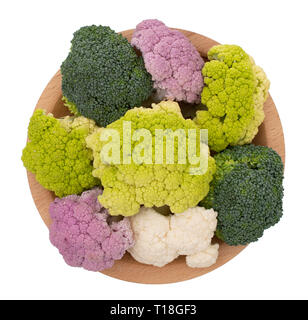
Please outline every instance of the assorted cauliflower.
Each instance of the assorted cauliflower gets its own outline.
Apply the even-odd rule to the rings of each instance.
[[[229,145],[238,145],[250,143],[258,132],[258,128],[264,119],[263,105],[267,97],[270,83],[262,69],[254,64],[253,60],[241,47],[234,45],[218,45],[210,49],[208,53],[208,58],[210,61],[205,63],[202,72],[204,79],[204,87],[201,96],[201,102],[205,105],[206,110],[197,111],[195,121],[200,127],[208,130],[209,147],[214,151],[218,152],[223,150]]]
[[[201,72],[204,62],[198,51],[184,35],[180,31],[169,29],[163,22],[156,20],[145,20],[137,25],[131,41],[131,44],[141,51],[144,59],[146,69],[151,74],[158,97],[172,100],[183,101],[190,103],[199,103],[201,93],[203,86],[203,80]]]
[[[68,265],[75,267],[82,267],[91,271],[99,271],[113,266],[114,261],[122,258],[126,250],[130,248],[134,243],[132,230],[128,218],[116,222],[111,220],[107,210],[100,205],[97,198],[103,191],[98,188],[83,192],[81,196],[72,195],[62,198],[57,198],[50,204],[50,214],[52,221],[50,228],[50,241],[59,251]]]
[[[121,136],[121,151],[123,147],[123,127],[125,121],[131,121],[132,134],[139,129],[148,129],[154,138],[156,129],[169,129],[173,131],[180,129],[188,130],[195,129],[197,133],[197,145],[201,145],[200,156],[208,163],[206,171],[202,174],[191,174],[191,168],[197,167],[187,162],[180,165],[177,160],[177,149],[174,147],[174,164],[168,164],[165,159],[162,164],[141,162],[137,164],[134,160],[129,164],[109,164],[102,161],[100,153],[104,145],[108,143],[101,140],[101,136],[105,129],[101,127],[86,139],[88,147],[92,149],[94,154],[94,168],[93,175],[101,180],[104,191],[103,195],[98,198],[101,204],[108,209],[111,215],[119,215],[130,216],[138,213],[141,205],[148,207],[168,205],[173,213],[180,213],[191,207],[196,206],[207,194],[209,190],[209,185],[215,171],[215,162],[209,154],[209,148],[201,142],[197,127],[192,120],[185,120],[182,115],[179,106],[176,102],[167,101],[152,105],[152,108],[135,108],[127,112],[122,118],[107,126],[107,129],[116,129]],[[150,147],[150,155],[154,154],[156,139]],[[187,144],[188,135],[186,134],[183,142]],[[132,142],[132,151],[135,146]]]
[[[152,208],[146,208],[142,207],[137,215],[129,218],[135,239],[135,245],[128,250],[135,260],[142,263],[162,267],[175,259],[180,255],[186,255],[186,263],[191,267],[208,267],[216,262],[218,255],[218,244],[212,245],[211,242],[215,232],[217,223],[217,214],[213,209],[207,210],[201,207],[190,208],[179,214],[165,216],[159,213]]]
[[[230,245],[242,245],[255,241],[263,235],[263,231],[278,222],[282,215],[283,179],[283,164],[279,155],[270,148],[250,145],[264,119],[263,107],[268,95],[270,83],[264,72],[241,47],[234,45],[218,45],[209,49],[205,62],[197,50],[180,31],[170,29],[159,20],[145,20],[137,25],[130,44],[125,38],[106,26],[86,26],[75,32],[70,52],[61,66],[63,103],[74,115],[58,119],[41,109],[35,110],[28,128],[28,142],[22,153],[23,164],[44,188],[54,192],[57,197],[50,205],[50,241],[59,251],[68,265],[94,271],[108,269],[128,251],[135,260],[141,263],[162,267],[183,255],[189,268],[208,268],[218,260],[219,245],[213,235]],[[119,159],[115,163],[109,156],[116,150],[107,148],[110,143],[110,131],[118,135]],[[188,113],[192,119],[186,119],[180,110],[185,107],[191,108]],[[159,214],[159,207],[169,207],[171,214]],[[190,145],[189,134],[195,132],[195,145]],[[203,128],[208,130],[208,142],[205,138]],[[200,161],[191,162],[191,154]],[[164,151],[157,159],[157,150]],[[162,140],[156,140],[158,131]]]

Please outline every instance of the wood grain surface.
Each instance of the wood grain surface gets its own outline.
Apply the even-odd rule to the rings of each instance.
[[[243,250],[246,246],[228,246],[227,244],[220,242],[219,257],[216,264],[208,268],[191,268],[187,267],[184,256],[180,257],[164,267],[161,268],[143,264],[136,262],[127,252],[122,260],[116,261],[112,268],[102,271],[103,274],[119,279],[127,281],[148,284],[158,284],[178,282],[194,278],[205,274],[221,266],[233,258]],[[254,144],[269,146],[278,152],[285,162],[285,149],[283,131],[279,116],[272,98],[269,96],[264,106],[265,114],[265,120],[259,129],[259,133],[254,140]],[[42,108],[54,114],[55,117],[60,117],[69,114],[68,110],[62,104],[61,75],[59,70],[48,84],[40,98],[35,109]],[[35,176],[28,171],[28,177],[30,189],[36,206],[45,224],[49,227],[51,222],[49,214],[49,206],[55,197],[53,193],[45,189],[35,180]],[[206,57],[208,49],[219,43],[199,34],[183,30],[179,30],[187,36],[203,57]],[[121,32],[130,41],[133,31],[133,29]]]

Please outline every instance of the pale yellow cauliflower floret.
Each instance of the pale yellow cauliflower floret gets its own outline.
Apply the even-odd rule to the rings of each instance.
[[[247,128],[245,133],[243,137],[236,143],[240,145],[246,144],[251,142],[258,132],[258,128],[262,123],[264,121],[265,115],[263,107],[266,100],[267,100],[269,88],[270,86],[270,82],[265,73],[263,69],[255,64],[254,60],[250,55],[250,60],[252,64],[252,68],[256,78],[256,85],[255,90],[253,95],[254,107],[255,112],[252,120]]]
[[[186,262],[189,267],[196,268],[202,268],[209,267],[215,263],[218,257],[218,253],[219,245],[217,244],[213,244],[215,245],[211,245],[205,250],[200,252],[186,257]]]

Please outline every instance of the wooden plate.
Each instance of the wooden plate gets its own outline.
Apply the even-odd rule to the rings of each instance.
[[[122,260],[116,261],[113,267],[102,272],[104,274],[116,278],[127,281],[148,284],[158,284],[178,282],[194,278],[205,274],[223,265],[242,251],[246,246],[240,246],[232,247],[220,242],[219,257],[215,265],[208,268],[190,268],[186,265],[184,256],[180,257],[164,267],[160,268],[136,262],[127,252]],[[279,116],[272,99],[269,95],[264,107],[265,113],[265,120],[259,129],[259,133],[254,140],[254,144],[269,146],[278,152],[285,162],[285,149],[283,131]],[[48,84],[41,96],[35,109],[42,108],[54,114],[55,117],[60,117],[68,114],[67,108],[64,107],[62,102],[61,81],[61,73],[58,71]],[[28,179],[32,195],[37,208],[43,220],[48,227],[51,223],[49,212],[49,206],[55,197],[53,193],[45,189],[35,180],[35,176],[28,171]],[[186,35],[204,58],[207,54],[207,51],[214,45],[218,44],[217,42],[199,34],[183,30],[179,30]],[[121,33],[129,40],[130,40],[134,30],[128,30]]]

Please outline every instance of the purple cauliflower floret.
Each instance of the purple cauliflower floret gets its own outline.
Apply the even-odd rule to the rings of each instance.
[[[99,271],[113,266],[115,260],[121,259],[128,248],[134,245],[133,234],[128,217],[116,222],[111,220],[107,210],[101,206],[96,198],[103,193],[98,187],[91,190],[83,192],[80,196],[76,195],[72,195],[62,198],[57,198],[50,204],[50,214],[52,221],[50,229],[50,241],[59,251],[68,265],[75,267],[82,267],[91,271]]]
[[[202,58],[196,49],[182,33],[178,31],[169,29],[165,24],[157,20],[145,20],[138,24],[131,40],[131,44],[141,51],[144,59],[146,69],[151,75],[159,98],[166,98],[171,100],[184,101],[191,103],[199,103],[203,85],[202,69],[204,62]]]

